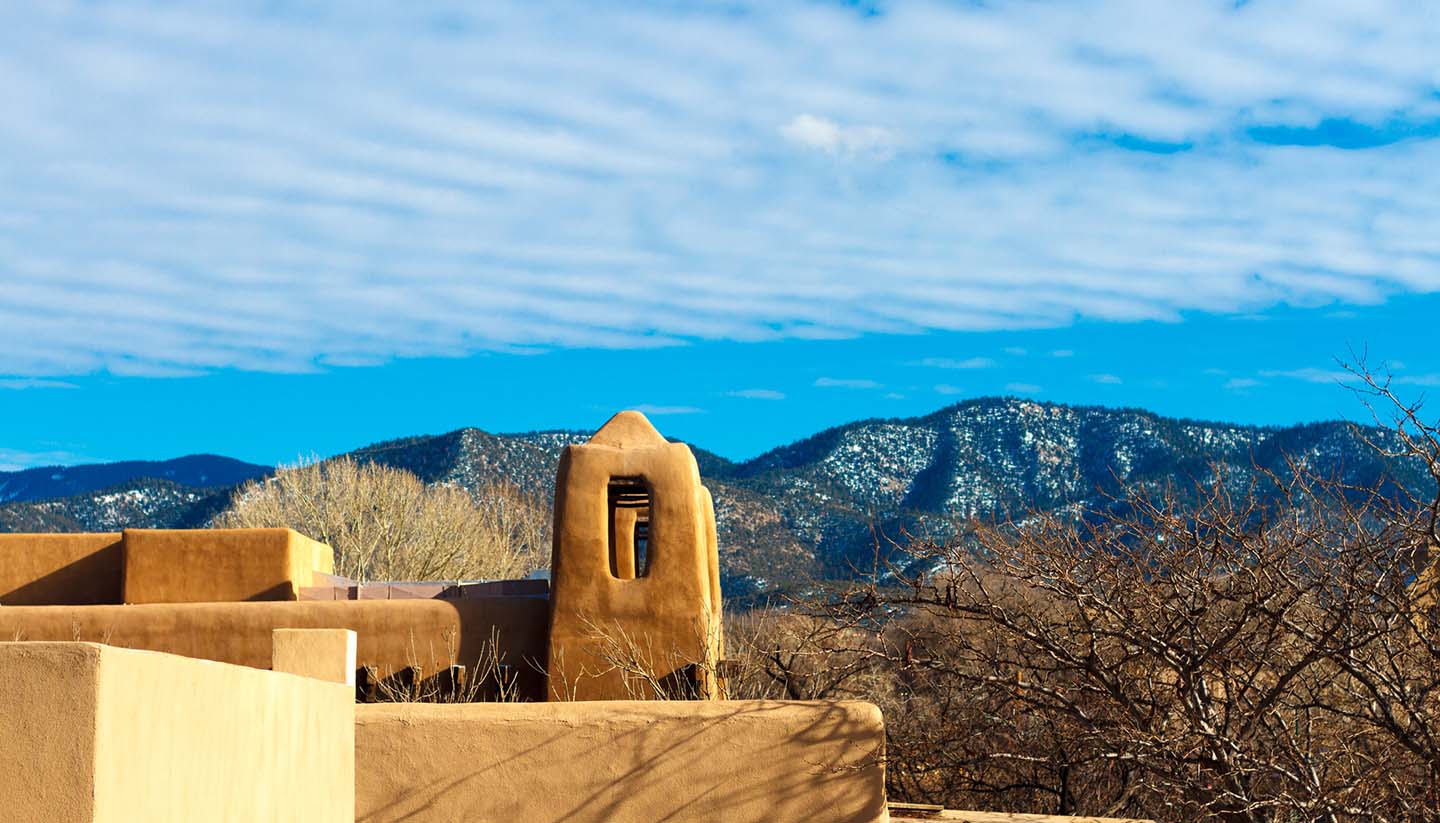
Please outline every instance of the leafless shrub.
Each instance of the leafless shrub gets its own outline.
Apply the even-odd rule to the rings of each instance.
[[[693,641],[681,647],[672,640],[668,642],[645,634],[632,632],[616,621],[585,618],[586,636],[584,650],[592,664],[580,667],[575,677],[593,677],[617,674],[628,698],[639,700],[692,700],[707,699],[723,690],[716,688],[721,680],[719,653],[722,628],[721,623],[706,616],[696,620]],[[550,685],[553,691],[567,699],[574,699],[576,683]],[[693,653],[687,649],[705,649],[701,659],[695,659]]]
[[[791,700],[864,699],[883,702],[889,660],[882,637],[873,629],[859,625],[853,616],[772,609],[728,615],[726,635],[730,643],[731,665],[726,673],[729,697],[736,699],[787,699]]]
[[[336,552],[336,573],[357,580],[424,580],[517,578],[544,564],[549,552],[546,511],[510,484],[494,480],[473,494],[448,485],[426,485],[409,472],[375,464],[362,464],[346,457],[281,468],[274,477],[244,485],[235,495],[229,508],[214,519],[215,527],[289,527],[332,546]]]
[[[519,669],[507,660],[507,655],[502,646],[498,628],[492,628],[490,636],[482,645],[471,666],[452,666],[443,671],[428,673],[423,670],[417,656],[413,657],[410,666],[375,681],[373,691],[366,699],[381,703],[462,703],[485,702],[522,702],[524,698],[519,683]],[[451,645],[450,660],[456,660],[458,650],[458,638],[446,638]]]

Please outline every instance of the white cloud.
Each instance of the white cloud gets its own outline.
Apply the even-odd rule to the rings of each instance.
[[[728,396],[747,399],[770,400],[784,400],[787,396],[782,392],[769,389],[744,389],[732,391],[727,393]]]
[[[814,386],[824,388],[867,389],[881,388],[881,384],[876,381],[867,379],[849,379],[825,377],[821,377],[814,382]]]
[[[1261,377],[1289,379],[1312,383],[1331,384],[1349,382],[1355,380],[1355,376],[1339,368],[1326,369],[1307,367],[1287,370],[1264,370],[1260,372]]]
[[[0,390],[50,389],[73,389],[78,388],[76,384],[64,381],[35,378],[17,378],[15,379],[0,379]]]
[[[928,358],[918,361],[917,365],[928,367],[947,369],[967,370],[991,368],[997,364],[993,359],[983,357],[973,357],[967,359],[959,360],[948,358]]]
[[[663,405],[641,404],[631,408],[646,415],[653,416],[679,415],[703,413],[704,409],[692,406],[676,405]]]
[[[1230,378],[1223,386],[1224,389],[1232,391],[1241,391],[1263,385],[1261,381],[1251,378]]]
[[[1021,347],[1006,347],[1003,351],[1007,354],[1014,356],[1021,357],[1028,355],[1028,349]]]
[[[1074,357],[1075,353],[1073,350],[1067,349],[1056,349],[1051,352],[1051,356],[1057,358],[1070,358]]]
[[[7,198],[0,229],[0,374],[17,379],[86,374],[181,375],[224,369],[285,371],[492,350],[669,345],[697,339],[827,338],[933,329],[1032,329],[1087,321],[1179,320],[1188,312],[1253,313],[1279,303],[1344,306],[1440,289],[1440,139],[1433,43],[1440,42],[1440,16],[1405,0],[1231,4],[1088,0],[1038,7],[1020,3],[900,4],[871,19],[837,5],[756,3],[676,11],[667,3],[558,14],[544,3],[278,6],[120,1],[103,4],[0,4],[0,170]],[[1327,146],[1317,124],[1340,121],[1366,148]],[[880,155],[885,163],[829,161]]]
[[[83,456],[67,450],[57,449],[46,451],[28,451],[0,448],[0,471],[18,471],[30,468],[48,466],[71,465],[84,463],[103,462],[96,459]]]
[[[948,384],[938,384],[933,387],[936,393],[944,395],[957,395],[963,393],[963,389],[959,387]]]
[[[897,145],[897,138],[889,130],[875,126],[843,126],[831,120],[809,114],[800,114],[780,128],[781,135],[791,142],[801,146],[834,155],[853,155],[871,154],[883,156],[889,154]]]
[[[1106,385],[1119,385],[1123,383],[1123,379],[1116,375],[1106,373],[1090,374],[1089,379],[1093,382]]]

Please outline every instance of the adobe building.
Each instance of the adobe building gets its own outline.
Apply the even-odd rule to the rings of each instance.
[[[0,811],[0,820],[53,823],[449,823],[454,820],[589,823],[877,823],[889,819],[884,794],[884,725],[877,707],[857,701],[727,701],[716,669],[723,650],[714,507],[688,447],[667,442],[640,413],[622,411],[584,444],[567,447],[558,465],[551,584],[544,580],[358,584],[335,577],[332,549],[287,529],[0,535]],[[503,698],[503,702],[413,702],[439,693],[453,700]],[[1012,820],[1014,816],[951,816],[946,819]]]
[[[335,577],[332,549],[287,529],[163,531],[133,530],[103,534],[0,535],[0,640],[0,736],[0,800],[22,820],[64,821],[430,821],[474,820],[598,821],[825,820],[866,823],[883,819],[883,724],[875,707],[853,702],[724,701],[716,667],[721,656],[719,576],[713,505],[688,447],[667,442],[639,412],[621,412],[584,444],[567,447],[558,467],[551,580],[358,584]],[[501,671],[511,703],[398,703],[444,687],[465,696],[487,693],[465,675]]]
[[[39,641],[86,640],[258,668],[271,667],[271,634],[278,629],[344,629],[357,633],[357,675],[361,690],[398,679],[415,684],[483,670],[499,656],[522,699],[718,698],[721,606],[713,505],[688,446],[667,442],[639,412],[620,412],[586,443],[565,448],[557,477],[551,580],[358,584],[334,576],[334,550],[288,529],[190,530],[132,530],[102,534],[0,534],[0,638]]]

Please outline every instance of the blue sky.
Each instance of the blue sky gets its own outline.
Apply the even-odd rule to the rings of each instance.
[[[470,424],[496,431],[593,426],[622,405],[650,409],[663,430],[737,458],[853,417],[911,415],[983,393],[1150,408],[1167,413],[1271,424],[1362,413],[1334,380],[1334,358],[1364,345],[1415,392],[1440,382],[1431,331],[1440,284],[1440,13],[1425,2],[1276,2],[696,3],[113,2],[5,4],[0,18],[0,467],[215,451],[265,463]]]

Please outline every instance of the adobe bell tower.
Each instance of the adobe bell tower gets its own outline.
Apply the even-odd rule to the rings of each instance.
[[[547,668],[550,700],[638,699],[670,697],[707,699],[721,696],[716,669],[722,648],[719,574],[713,500],[701,482],[696,461],[687,445],[667,442],[641,413],[624,410],[610,419],[587,443],[565,447],[559,462],[555,494],[550,633]]]

